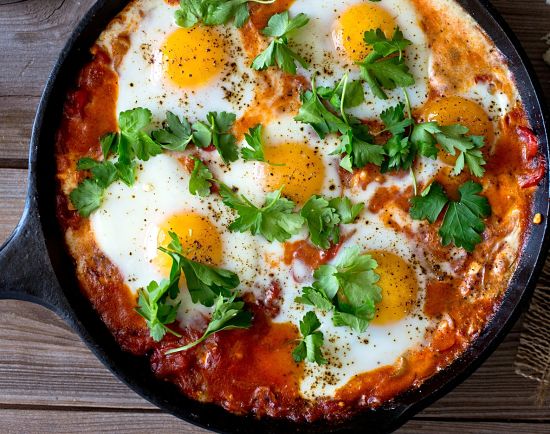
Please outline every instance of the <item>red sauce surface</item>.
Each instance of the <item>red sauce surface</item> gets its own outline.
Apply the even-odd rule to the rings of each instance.
[[[152,370],[161,379],[175,383],[187,395],[201,401],[216,403],[233,412],[311,421],[322,418],[332,420],[346,418],[362,408],[377,406],[411,387],[415,387],[456,358],[483,329],[498,305],[514,267],[507,259],[498,243],[518,225],[524,235],[531,211],[531,197],[535,186],[544,174],[545,162],[538,152],[538,145],[520,106],[511,111],[501,124],[502,132],[493,153],[487,156],[487,173],[481,181],[494,213],[488,220],[483,242],[473,253],[451,261],[456,276],[465,276],[469,269],[478,270],[466,279],[454,279],[443,273],[427,284],[424,313],[438,323],[428,337],[430,344],[425,348],[409,351],[393,366],[386,366],[355,377],[333,398],[311,402],[302,399],[298,389],[305,367],[294,362],[291,353],[299,334],[294,324],[274,324],[271,319],[278,313],[281,294],[276,278],[259,301],[246,293],[246,305],[255,312],[253,326],[247,330],[227,331],[214,335],[192,350],[167,356],[164,351],[197,339],[203,330],[181,329],[182,339],[168,334],[160,343],[153,342],[144,321],[134,310],[137,300],[124,283],[119,271],[97,247],[89,222],[74,211],[67,196],[84,175],[76,171],[76,161],[83,156],[99,157],[99,137],[117,129],[116,101],[118,89],[117,76],[113,69],[128,48],[127,35],[122,34],[111,58],[95,46],[94,58],[81,72],[66,100],[58,136],[56,153],[58,186],[57,209],[59,222],[66,234],[67,244],[74,261],[81,288],[119,343],[127,351],[150,358]],[[448,32],[454,25],[451,18],[433,10],[428,0],[415,0],[435,58],[434,69],[445,89],[459,89],[459,83],[483,80],[493,82],[508,93],[511,88],[503,70],[490,64],[480,47],[463,45],[460,32]],[[246,114],[235,125],[237,136],[269,116],[298,111],[300,90],[308,86],[307,80],[271,70],[259,75],[265,92],[260,92]],[[367,209],[379,214],[388,226],[423,245],[437,259],[448,260],[449,248],[440,246],[436,226],[424,225],[416,232],[398,222],[400,213],[408,214],[412,188],[379,187]],[[259,32],[272,14],[287,9],[292,0],[280,0],[271,5],[251,4],[252,18],[243,30],[245,50],[253,56],[263,48]],[[288,264],[299,259],[313,270],[335,256],[341,244],[325,251],[317,249],[306,240],[285,244],[283,261]],[[387,178],[377,168],[369,166],[352,174],[341,172],[343,184],[364,190],[372,182],[383,182]],[[436,177],[454,198],[458,185],[470,178],[466,174],[453,178],[442,171]],[[439,95],[442,88],[433,88],[431,94]]]

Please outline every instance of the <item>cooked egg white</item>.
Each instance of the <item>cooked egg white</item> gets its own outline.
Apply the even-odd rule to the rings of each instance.
[[[102,207],[91,216],[91,227],[99,247],[119,269],[130,290],[136,293],[139,288],[145,287],[153,280],[159,281],[169,275],[171,260],[157,248],[168,243],[168,231],[174,231],[179,235],[183,246],[191,251],[191,259],[228,269],[238,274],[244,287],[254,287],[259,260],[258,246],[262,243],[249,233],[229,233],[227,227],[234,219],[233,211],[224,205],[218,195],[200,198],[188,192],[189,175],[177,159],[165,154],[142,163],[138,171],[136,183],[130,187],[120,182],[114,183],[107,189]],[[186,315],[196,310],[200,312],[205,309],[191,303],[187,291],[183,290],[184,298],[188,303],[182,303],[182,319],[186,325],[193,316]]]
[[[246,162],[241,159],[229,165],[224,164],[218,153],[214,153],[201,151],[201,157],[209,166],[217,179],[236,188],[258,206],[262,206],[266,193],[276,190],[284,186],[283,194],[301,206],[314,194],[338,195],[341,190],[341,183],[338,173],[339,157],[329,154],[338,147],[338,138],[333,135],[323,140],[311,129],[294,120],[292,116],[285,115],[273,120],[263,126],[263,139],[266,162]],[[240,146],[245,148],[246,144],[243,140]]]
[[[382,0],[378,2],[355,0],[336,0],[320,2],[313,2],[305,0],[296,0],[289,10],[292,17],[301,12],[307,14],[310,20],[307,26],[301,29],[292,37],[291,44],[310,64],[308,70],[300,68],[299,73],[309,78],[315,73],[318,86],[332,86],[347,73],[351,79],[358,79],[360,75],[359,66],[354,63],[363,60],[371,51],[362,39],[365,32],[379,28],[383,30],[387,38],[391,38],[396,27],[400,28],[405,38],[411,40],[413,44],[407,48],[405,54],[406,62],[417,83],[407,89],[413,107],[421,106],[427,98],[428,92],[430,54],[425,36],[419,25],[419,20],[413,5],[409,0]],[[349,112],[361,118],[378,118],[380,113],[404,98],[401,89],[387,91],[388,100],[381,100],[375,97],[365,83],[366,102]]]
[[[174,14],[178,6],[170,6],[163,0],[138,0],[125,13],[126,21],[132,25],[132,30],[129,34],[129,47],[117,69],[119,80],[118,113],[138,106],[150,108],[157,123],[164,120],[166,110],[170,110],[193,121],[203,119],[209,111],[227,111],[241,115],[253,98],[253,73],[249,68],[249,62],[244,53],[239,31],[232,26],[209,27],[197,25],[189,29],[178,27],[175,22]],[[114,35],[102,37],[105,44],[114,44]],[[110,33],[121,31],[117,28]]]
[[[335,327],[332,322],[332,314],[314,309],[322,324],[320,329],[324,335],[323,354],[328,361],[327,365],[305,364],[306,373],[300,385],[302,394],[307,398],[330,397],[356,375],[393,363],[409,349],[423,344],[425,332],[431,324],[422,314],[426,276],[420,269],[419,257],[420,247],[415,245],[404,236],[386,227],[376,215],[365,210],[354,224],[345,225],[345,232],[352,235],[344,244],[341,251],[331,263],[337,262],[343,250],[351,246],[358,246],[363,252],[371,254],[378,262],[376,273],[380,275],[379,285],[384,298],[378,308],[376,317],[364,333],[358,333],[347,327]],[[296,302],[295,298],[301,294],[301,288],[312,284],[312,275],[300,270],[301,266],[296,260],[289,268],[283,264],[277,275],[283,291],[284,299],[280,314],[274,321],[281,322],[290,321],[297,324],[311,307]]]

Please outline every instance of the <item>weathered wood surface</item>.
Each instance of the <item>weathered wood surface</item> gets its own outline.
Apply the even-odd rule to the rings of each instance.
[[[43,308],[23,302],[3,301],[0,305],[0,432],[144,432],[161,427],[162,432],[200,433],[204,431],[162,413],[135,394],[110,374],[60,319]],[[0,242],[5,239],[16,224],[24,203],[28,144],[34,113],[47,76],[68,36],[80,18],[92,4],[94,0],[0,0],[0,157]],[[537,384],[514,374],[513,363],[522,326],[518,324],[492,357],[467,381],[445,397],[421,413],[403,428],[401,432],[526,433],[550,432],[550,403],[538,408],[534,403]],[[517,34],[533,62],[546,95],[550,98],[550,69],[540,59],[547,46],[541,39],[550,29],[550,7],[542,0],[499,0],[493,2]]]

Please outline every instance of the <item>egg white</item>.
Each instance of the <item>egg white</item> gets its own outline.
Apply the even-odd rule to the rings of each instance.
[[[341,190],[341,182],[338,174],[339,156],[330,155],[338,146],[338,140],[336,136],[332,135],[323,140],[310,128],[305,128],[303,124],[294,120],[292,116],[284,115],[271,121],[263,126],[263,142],[266,147],[284,143],[302,143],[313,149],[317,149],[319,154],[322,158],[325,170],[325,176],[322,188],[319,194],[338,196]],[[248,162],[241,159],[228,165],[224,163],[218,153],[212,152],[200,151],[200,156],[209,166],[215,178],[231,186],[236,188],[257,206],[263,205],[267,191],[264,185],[263,174],[263,167],[266,163],[250,161]],[[239,145],[241,148],[246,147],[246,143],[244,139]]]
[[[151,110],[155,121],[160,122],[165,119],[166,110],[170,110],[193,121],[204,119],[209,111],[225,111],[241,115],[254,97],[254,74],[249,67],[249,61],[244,53],[239,31],[232,26],[220,26],[219,30],[224,38],[229,41],[231,45],[228,64],[235,63],[203,86],[192,90],[180,88],[172,82],[163,69],[162,47],[167,37],[179,28],[175,23],[174,14],[179,6],[170,6],[163,0],[139,0],[126,13],[128,21],[137,23],[130,35],[130,46],[117,69],[119,80],[119,93],[117,107],[117,113],[140,106]]]
[[[296,0],[289,10],[291,17],[295,16],[299,13],[306,13],[310,19],[308,25],[297,31],[291,40],[291,45],[310,62],[309,69],[299,68],[299,73],[310,79],[313,73],[317,74],[316,79],[317,86],[332,86],[336,83],[347,73],[351,80],[360,79],[360,68],[350,60],[345,59],[337,52],[332,35],[333,26],[343,11],[352,6],[365,2],[361,0],[329,0],[321,2],[313,2],[306,0]],[[411,40],[412,45],[407,48],[405,54],[406,62],[416,81],[415,85],[407,88],[412,106],[419,107],[426,101],[428,96],[430,53],[426,37],[419,25],[419,19],[413,4],[408,0],[382,0],[375,4],[389,11],[406,39]],[[396,104],[398,100],[403,100],[403,94],[400,88],[387,92],[388,100],[382,100],[375,97],[367,84],[364,84],[366,101],[361,105],[349,111],[360,118],[378,118],[382,111]]]
[[[249,233],[230,233],[226,227],[235,219],[233,211],[224,205],[218,195],[211,195],[205,198],[192,195],[188,187],[190,175],[176,159],[164,153],[141,163],[135,184],[130,187],[120,182],[113,183],[106,191],[103,205],[91,217],[91,227],[99,247],[119,269],[125,282],[132,292],[136,293],[139,288],[145,287],[153,280],[159,281],[166,277],[152,262],[157,255],[157,240],[160,226],[171,216],[191,211],[208,217],[220,234],[222,246],[222,262],[219,267],[228,269],[238,274],[244,287],[252,287],[257,280],[256,271],[259,260],[258,239]],[[199,305],[192,305],[187,291],[183,290],[184,298],[188,302],[182,304],[182,311],[188,314],[192,311],[204,311]],[[182,315],[181,320],[191,320],[188,315]]]

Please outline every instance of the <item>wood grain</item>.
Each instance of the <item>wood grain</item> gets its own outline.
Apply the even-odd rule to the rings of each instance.
[[[8,422],[3,423],[3,432],[10,434],[34,432],[62,434],[67,433],[130,433],[149,433],[152,427],[156,427],[161,433],[207,434],[206,430],[188,425],[183,422],[169,416],[159,413],[145,413],[139,414],[124,411],[116,412],[99,411],[92,413],[80,411],[67,412],[55,410],[40,410],[34,409],[23,412],[9,409],[0,410],[0,420]],[[429,433],[439,434],[444,433],[479,434],[500,433],[523,434],[549,433],[547,426],[524,423],[483,422],[471,421],[466,422],[448,421],[444,422],[418,420],[410,422],[398,431],[402,434]],[[44,420],[53,420],[56,424],[44,424]]]
[[[201,433],[205,431],[163,414],[130,390],[108,372],[62,321],[52,313],[40,307],[22,302],[2,301],[0,308],[0,432],[149,432],[155,428],[165,432]],[[24,204],[28,144],[35,109],[48,74],[68,36],[80,18],[92,4],[94,0],[0,0],[0,93],[0,237],[0,242],[6,238],[16,224]],[[421,413],[400,431],[406,433],[442,433],[451,432],[474,433],[537,433],[550,432],[550,404],[538,408],[533,404],[537,384],[515,374],[513,364],[521,330],[519,324],[485,364],[462,385]],[[546,95],[550,98],[550,69],[540,59],[547,46],[541,39],[550,29],[550,7],[542,0],[495,0],[494,3],[521,40],[534,65]]]

